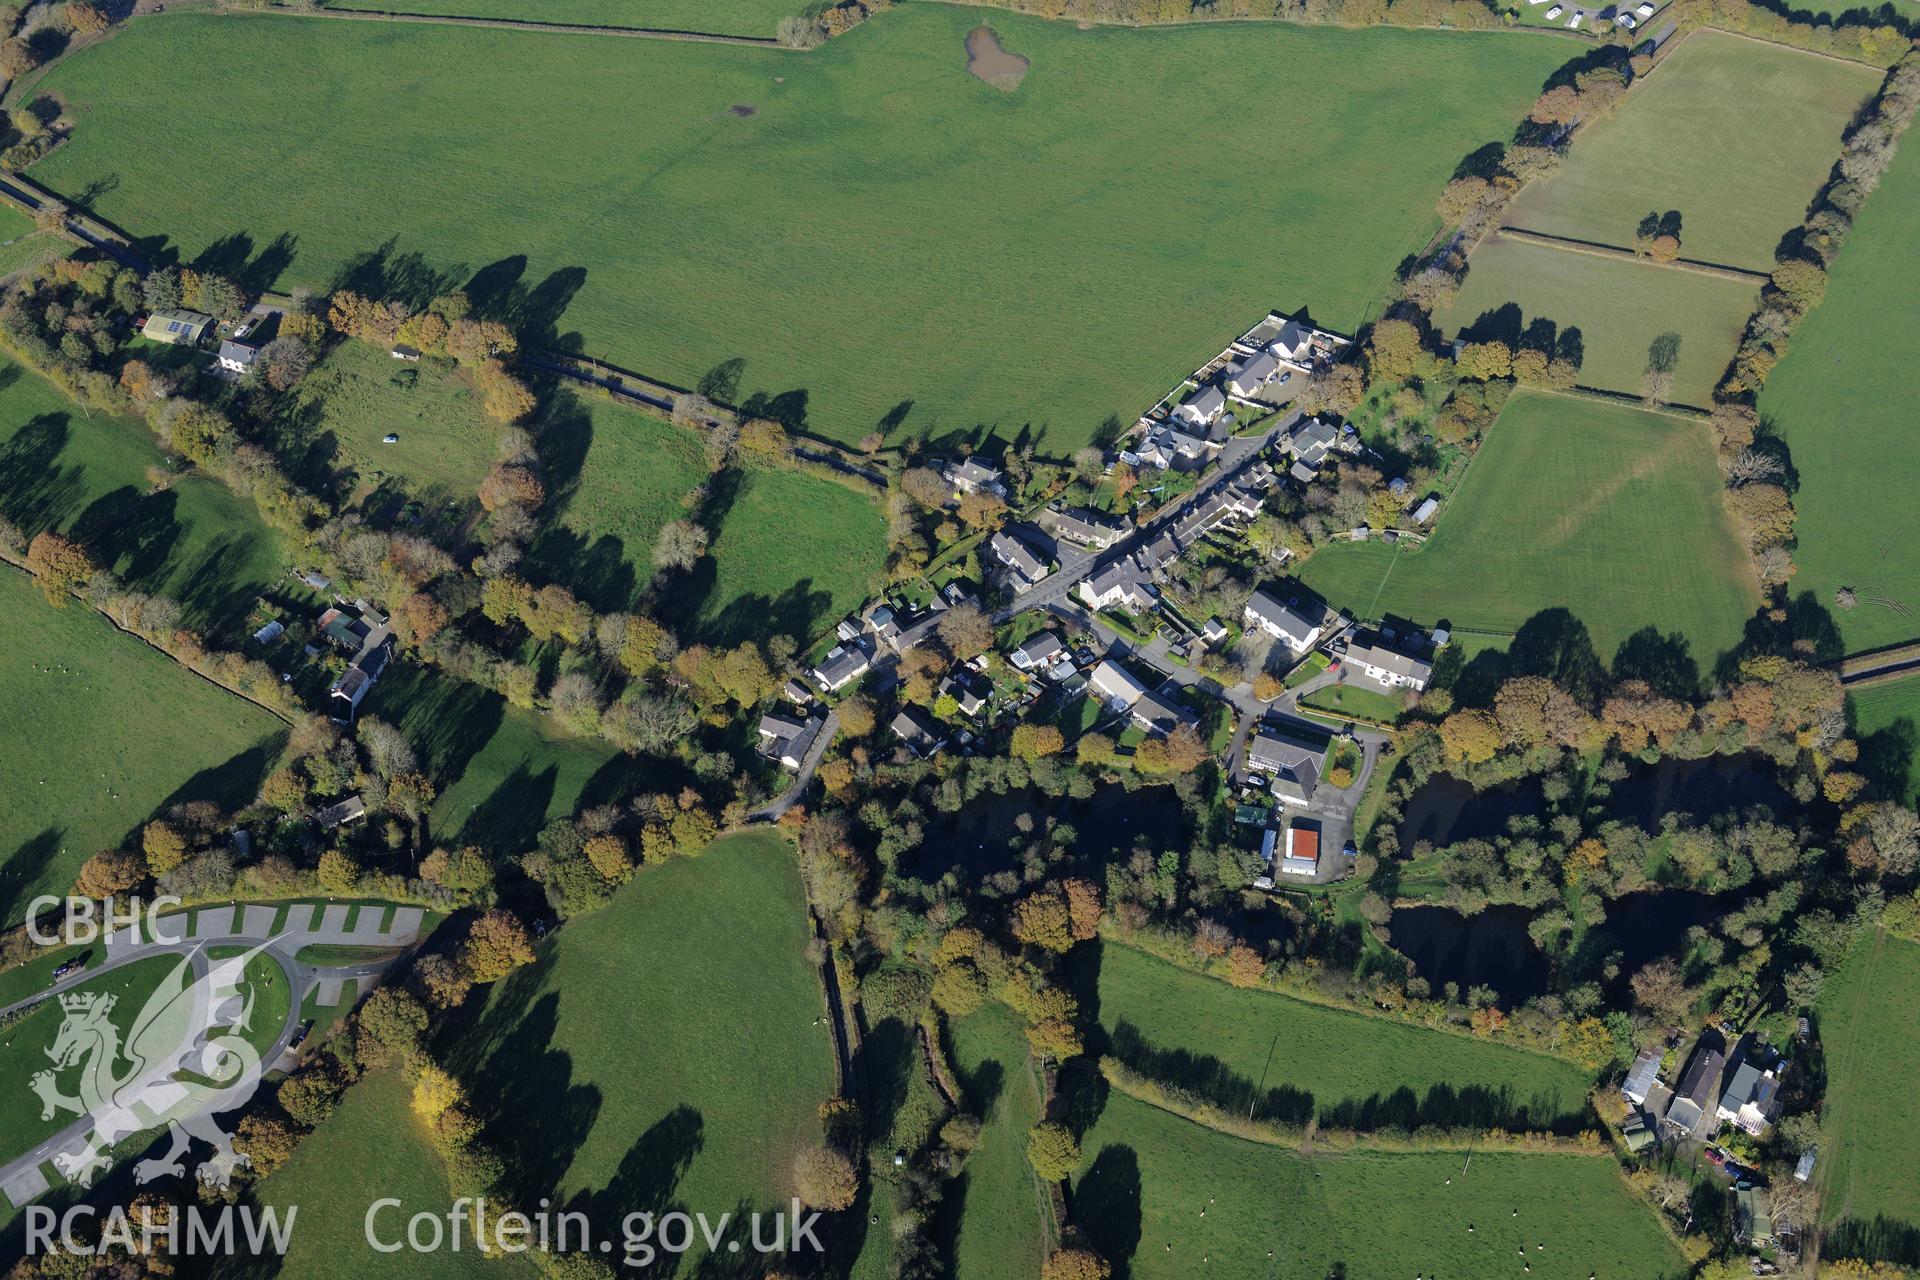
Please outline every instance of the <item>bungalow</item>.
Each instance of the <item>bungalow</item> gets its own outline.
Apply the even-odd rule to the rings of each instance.
[[[1107,566],[1079,583],[1078,590],[1083,601],[1092,609],[1108,608],[1118,605],[1137,612],[1145,612],[1155,608],[1159,599],[1158,591],[1148,580],[1147,571],[1131,556]]]
[[[960,462],[949,464],[943,473],[958,494],[984,492],[997,496],[1005,496],[1006,491],[1002,472],[969,458]]]
[[[1126,534],[1125,527],[1088,509],[1076,508],[1062,512],[1056,519],[1054,530],[1055,537],[1096,550],[1104,550]]]
[[[260,348],[248,343],[229,339],[222,342],[219,349],[217,359],[218,367],[227,372],[238,374],[245,374],[258,358]]]
[[[1132,725],[1154,736],[1167,736],[1182,725],[1194,723],[1197,718],[1190,709],[1155,691],[1147,691],[1134,701],[1130,708]]]
[[[198,345],[214,322],[214,318],[206,314],[179,309],[156,311],[142,326],[142,337],[154,341],[174,345]]]
[[[788,678],[782,688],[782,696],[795,706],[803,708],[809,706],[813,700],[813,693],[798,678]]]
[[[986,706],[986,696],[980,691],[971,675],[964,672],[954,672],[943,679],[937,689],[940,695],[954,697],[959,712],[971,718],[978,715]]]
[[[774,760],[787,769],[798,771],[819,735],[825,720],[815,717],[798,720],[779,715],[770,714],[762,717],[758,730],[758,752],[764,757]]]
[[[1147,688],[1128,671],[1109,660],[1103,660],[1092,671],[1089,681],[1089,692],[1112,710],[1130,709],[1148,692]]]
[[[365,621],[351,617],[338,607],[329,607],[320,614],[316,624],[323,636],[338,646],[357,653],[371,629]]]
[[[1412,519],[1418,524],[1425,524],[1431,521],[1436,513],[1439,505],[1437,498],[1428,497],[1419,504],[1412,513]]]
[[[1707,1031],[1701,1038],[1683,1074],[1666,1116],[1666,1123],[1682,1137],[1704,1130],[1709,1108],[1714,1103],[1715,1093],[1725,1061],[1724,1042],[1717,1032]]]
[[[936,752],[946,744],[939,725],[918,708],[910,706],[903,709],[891,723],[891,730],[916,757],[924,759]]]
[[[1321,633],[1321,627],[1310,621],[1297,610],[1262,591],[1256,591],[1250,597],[1243,610],[1243,621],[1248,626],[1257,627],[1274,639],[1282,641],[1295,656],[1303,655],[1313,647]]]
[[[1658,1077],[1661,1055],[1650,1052],[1640,1052],[1621,1087],[1622,1094],[1637,1107],[1645,1104],[1648,1096],[1660,1082]]]
[[[1285,851],[1280,863],[1280,870],[1283,874],[1311,877],[1317,874],[1320,849],[1319,831],[1298,826],[1290,826],[1287,832]]]
[[[1226,396],[1217,386],[1210,386],[1200,390],[1179,405],[1173,412],[1173,417],[1197,426],[1210,426],[1220,418],[1226,409]]]
[[[319,811],[315,816],[317,822],[323,829],[330,830],[364,819],[366,812],[365,804],[361,795],[356,793],[337,803]]]
[[[895,645],[900,634],[900,627],[897,615],[891,607],[885,604],[876,604],[867,615],[866,624],[879,640],[890,645]]]
[[[811,673],[813,679],[825,692],[834,693],[848,686],[867,672],[871,665],[871,657],[865,645],[857,643],[850,645],[836,645]]]
[[[1303,460],[1296,460],[1289,468],[1288,473],[1289,477],[1303,487],[1310,485],[1318,479],[1319,472],[1317,467]]]
[[[1009,660],[1016,669],[1023,671],[1041,670],[1051,665],[1066,648],[1053,631],[1043,631],[1031,637],[1010,652]]]
[[[1227,387],[1232,394],[1242,397],[1251,397],[1266,386],[1280,371],[1278,362],[1274,355],[1267,351],[1261,351],[1229,369]]]
[[[1427,661],[1402,654],[1372,643],[1349,645],[1346,656],[1348,662],[1360,667],[1367,677],[1388,688],[1407,687],[1417,691],[1423,691],[1432,674],[1432,665]]]
[[[989,540],[988,549],[994,560],[1006,568],[1022,590],[1048,576],[1052,566],[1024,542],[1003,531],[996,531]]]
[[[1755,1042],[1745,1041],[1737,1048],[1732,1068],[1728,1073],[1716,1110],[1717,1117],[1756,1137],[1764,1133],[1778,1109],[1779,1072],[1773,1066],[1763,1067],[1755,1058],[1766,1051]]]

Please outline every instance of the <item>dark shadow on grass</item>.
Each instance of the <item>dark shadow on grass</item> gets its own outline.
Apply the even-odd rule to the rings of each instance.
[[[524,759],[484,801],[474,807],[461,826],[458,839],[461,844],[476,846],[496,856],[507,856],[531,847],[534,838],[545,823],[556,787],[557,766],[549,765],[537,773],[530,772]]]
[[[1140,1246],[1142,1231],[1141,1208],[1142,1181],[1138,1157],[1134,1149],[1121,1143],[1104,1146],[1072,1188],[1071,1205],[1073,1219],[1083,1230],[1091,1247],[1111,1262],[1116,1280],[1124,1280],[1131,1275],[1131,1261]]]
[[[62,467],[57,462],[71,436],[70,419],[65,413],[39,414],[18,428],[0,448],[0,513],[30,536],[60,522],[72,509],[82,489],[80,466]]]
[[[1111,1053],[1124,1065],[1143,1076],[1237,1114],[1281,1124],[1302,1125],[1314,1114],[1314,1097],[1310,1092],[1289,1086],[1266,1088],[1235,1072],[1219,1058],[1178,1048],[1159,1048],[1150,1043],[1140,1028],[1122,1019],[1111,1032]]]
[[[48,827],[29,839],[11,852],[0,865],[0,926],[11,928],[24,921],[24,911],[30,896],[41,889],[41,879],[59,856],[64,828]]]
[[[1698,697],[1701,685],[1698,665],[1691,654],[1689,641],[1677,631],[1663,637],[1654,626],[1646,626],[1627,638],[1618,648],[1611,668],[1615,681],[1635,679],[1645,681],[1655,692],[1671,698],[1690,701]]]

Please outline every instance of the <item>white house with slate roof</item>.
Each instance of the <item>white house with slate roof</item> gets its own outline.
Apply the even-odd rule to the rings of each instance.
[[[1269,351],[1261,351],[1234,366],[1229,367],[1227,385],[1229,392],[1240,397],[1250,397],[1266,387],[1280,372],[1279,362]]]
[[[1359,667],[1367,677],[1389,689],[1400,687],[1423,691],[1432,674],[1432,663],[1370,643],[1349,645],[1346,657],[1348,662]]]
[[[1200,390],[1176,407],[1173,416],[1195,426],[1208,427],[1218,420],[1226,410],[1227,403],[1225,394],[1219,387],[1209,386]]]
[[[1243,609],[1243,620],[1247,626],[1257,628],[1285,644],[1293,654],[1302,655],[1309,651],[1319,639],[1322,627],[1310,621],[1297,610],[1262,591],[1255,591]]]

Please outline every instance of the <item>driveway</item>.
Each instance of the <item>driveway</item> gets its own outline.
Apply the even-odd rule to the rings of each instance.
[[[362,991],[377,981],[393,961],[332,966],[307,964],[295,958],[304,947],[321,944],[403,948],[416,943],[425,912],[416,907],[395,907],[391,924],[383,928],[384,909],[362,910],[349,928],[352,911],[347,904],[293,904],[281,929],[273,929],[280,904],[209,906],[161,918],[153,938],[130,928],[107,938],[105,962],[94,969],[67,977],[39,994],[0,1009],[0,1018],[88,983],[141,960],[169,956],[186,958],[194,984],[194,1005],[179,1049],[188,1050],[207,1033],[217,1008],[199,981],[211,973],[210,948],[225,946],[264,946],[286,973],[291,988],[287,1014],[261,1061],[263,1071],[289,1068],[298,1059],[288,1051],[306,996],[324,984],[338,992],[347,980],[357,980]],[[0,1190],[16,1209],[46,1191],[52,1182],[42,1167],[60,1154],[84,1149],[93,1123],[82,1116],[32,1149],[0,1166]],[[152,1084],[172,1075],[180,1053],[165,1056],[165,1065]],[[116,1092],[140,1088],[142,1077]]]

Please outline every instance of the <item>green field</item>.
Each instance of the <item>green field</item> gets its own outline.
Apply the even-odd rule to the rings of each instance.
[[[615,1222],[626,1212],[678,1204],[715,1213],[785,1204],[792,1156],[801,1145],[819,1139],[815,1110],[834,1091],[833,1052],[816,976],[804,953],[808,932],[794,856],[781,836],[762,833],[725,838],[703,856],[646,869],[602,912],[573,921],[544,944],[537,962],[499,984],[445,1050],[509,1166],[508,1181],[521,1200],[582,1198],[595,1221]]]
[[[257,1188],[261,1205],[299,1208],[292,1246],[276,1273],[283,1280],[364,1280],[368,1276],[431,1280],[528,1280],[539,1273],[525,1258],[503,1256],[489,1259],[472,1250],[425,1253],[407,1249],[391,1254],[376,1253],[367,1243],[364,1220],[374,1201],[392,1196],[404,1202],[400,1208],[384,1210],[374,1221],[382,1241],[403,1240],[408,1216],[420,1211],[446,1215],[451,1199],[441,1158],[428,1143],[409,1105],[410,1089],[402,1073],[382,1070],[366,1077],[348,1091],[338,1110],[302,1143],[291,1160]]]
[[[985,1121],[981,1142],[966,1162],[962,1184],[946,1194],[959,1198],[962,1215],[955,1250],[955,1277],[966,1280],[1037,1275],[1046,1249],[1043,1193],[1025,1155],[1028,1130],[1044,1117],[1041,1093],[1020,1020],[1003,1006],[992,1005],[951,1025],[952,1053],[967,1106]]]
[[[1129,1259],[1132,1280],[1204,1276],[1319,1279],[1332,1274],[1361,1278],[1521,1276],[1524,1250],[1527,1280],[1659,1280],[1687,1274],[1686,1265],[1649,1210],[1629,1196],[1614,1161],[1603,1156],[1529,1154],[1448,1152],[1298,1156],[1294,1151],[1230,1138],[1114,1092],[1083,1144],[1085,1163],[1073,1183],[1076,1218],[1094,1246],[1114,1258]],[[1350,1063],[1327,1059],[1322,1068],[1335,1073]]]
[[[768,37],[775,33],[779,20],[809,7],[800,0],[674,0],[333,0],[328,7],[509,19],[580,25],[620,26],[660,30]]]
[[[44,380],[0,358],[0,512],[29,536],[50,528],[77,539],[129,586],[178,600],[189,627],[227,627],[244,617],[258,592],[282,573],[280,539],[259,520],[255,507],[215,480],[193,475],[153,492],[146,471],[165,457],[145,427],[138,422],[98,415],[88,418]],[[216,643],[237,643],[238,636],[216,634]]]
[[[1757,298],[1757,282],[1716,277],[1643,262],[1571,251],[1496,236],[1483,243],[1472,255],[1469,273],[1455,300],[1435,317],[1436,326],[1447,335],[1470,330],[1473,336],[1509,336],[1520,326],[1481,318],[1506,306],[1517,306],[1528,323],[1544,317],[1562,331],[1579,328],[1585,352],[1578,379],[1580,385],[1640,396],[1652,339],[1659,333],[1678,333],[1681,338],[1671,400],[1704,408],[1731,358]]]
[[[0,1034],[0,1105],[0,1163],[15,1158],[74,1122],[74,1114],[58,1111],[50,1120],[41,1120],[41,1098],[27,1086],[30,1075],[49,1066],[45,1051],[52,1046],[63,1020],[60,1002],[49,1000]],[[109,1019],[124,1037],[140,1018],[150,998],[178,967],[179,958],[168,956],[133,961],[83,985],[79,990],[108,993],[117,999]],[[70,1068],[59,1081],[63,1092],[73,1093],[75,1074]],[[186,1023],[181,1019],[176,1030],[184,1034]],[[173,1027],[173,1022],[161,1022],[160,1028]]]
[[[1842,131],[1882,78],[1871,68],[1709,29],[1687,35],[1644,83],[1636,85],[1616,114],[1581,130],[1562,169],[1548,181],[1532,184],[1507,211],[1506,224],[1551,234],[1632,248],[1637,224],[1649,211],[1682,213],[1681,254],[1695,260],[1768,271],[1781,236],[1797,225],[1839,154]]]
[[[1920,799],[1920,674],[1888,682],[1852,688],[1848,697],[1855,714],[1857,735],[1871,748],[1879,744],[1876,735],[1885,735],[1889,760],[1897,763],[1904,755],[1907,783],[1906,794],[1909,800]]]
[[[1920,1036],[1920,946],[1875,930],[1860,940],[1844,967],[1827,982],[1819,1001],[1821,1039],[1825,1047],[1828,1077],[1820,1160],[1816,1177],[1822,1196],[1822,1217],[1831,1224],[1849,1219],[1868,1223],[1880,1214],[1913,1227],[1920,1224],[1920,1185],[1912,1176],[1912,1154],[1920,1144],[1920,1115],[1898,1101],[1920,1085],[1920,1076],[1908,1055],[1885,1056],[1886,1046],[1915,1043]]]
[[[73,251],[73,244],[54,234],[36,231],[29,225],[25,232],[19,233],[0,245],[0,277],[5,277],[48,259],[64,257]]]
[[[1759,408],[1789,445],[1798,477],[1794,593],[1806,592],[1831,610],[1837,587],[1851,586],[1863,601],[1855,610],[1832,610],[1849,652],[1875,648],[1920,636],[1920,558],[1912,550],[1916,524],[1909,478],[1920,473],[1920,432],[1914,431],[1911,406],[1920,392],[1920,373],[1898,335],[1920,323],[1920,258],[1913,253],[1912,229],[1920,215],[1920,146],[1904,146],[1862,211],[1852,235],[1836,259],[1823,304],[1810,314],[1794,337],[1792,349],[1770,379]]]
[[[117,845],[158,808],[179,800],[205,798],[235,807],[250,801],[273,761],[284,725],[245,701],[193,676],[137,639],[115,632],[105,619],[77,602],[60,611],[50,607],[22,573],[0,568],[0,793],[8,798],[0,808],[0,921],[15,925],[26,902],[37,893],[65,893],[82,861],[102,848]]]
[[[290,418],[300,424],[301,437],[282,441],[282,453],[295,453],[317,446],[336,467],[350,468],[368,483],[394,476],[418,496],[441,494],[469,502],[494,461],[501,424],[486,418],[471,386],[445,361],[426,359],[412,365],[394,361],[387,351],[364,342],[344,342],[337,345],[300,386]],[[388,432],[400,436],[394,445],[381,442]]]
[[[94,211],[137,235],[169,236],[185,259],[232,235],[259,249],[287,234],[298,249],[278,284],[327,287],[347,260],[381,252],[353,274],[367,280],[411,253],[454,275],[482,270],[476,300],[540,339],[577,332],[590,353],[687,387],[723,361],[744,360],[737,399],[766,394],[772,414],[852,442],[885,421],[909,433],[1032,429],[1039,452],[1064,456],[1116,414],[1125,422],[1271,306],[1309,307],[1322,324],[1349,331],[1377,309],[1393,268],[1434,230],[1433,198],[1464,155],[1507,132],[1572,46],[1502,35],[1256,24],[1087,31],[1003,12],[906,5],[810,54],[693,43],[580,38],[498,30],[167,13],[58,64],[41,85],[89,122],[33,172],[58,192],[102,186]],[[1008,94],[965,72],[964,35],[987,18],[1034,69]],[[206,164],[203,121],[149,109],[156,100],[220,101],[225,129],[259,141]],[[1235,159],[1196,173],[1193,139],[1218,138]],[[262,96],[256,69],[297,63],[303,71]],[[1265,120],[1338,120],[1339,128],[1255,129],[1248,111]]]
[[[591,788],[594,805],[612,800],[619,752],[603,739],[571,737],[544,714],[508,705],[502,696],[410,663],[392,668],[369,699],[365,712],[393,723],[407,735],[440,791],[430,817],[435,840],[482,844],[500,853],[523,852],[546,821],[574,812]]]
[[[1101,1021],[1111,1032],[1125,1022],[1137,1027],[1156,1051],[1184,1051],[1207,1059],[1261,1093],[1282,1087],[1310,1094],[1314,1113],[1325,1117],[1330,1106],[1382,1098],[1405,1086],[1422,1095],[1434,1085],[1505,1092],[1514,1106],[1527,1107],[1537,1127],[1583,1111],[1587,1079],[1574,1065],[1528,1051],[1316,1005],[1273,993],[1235,988],[1219,980],[1184,971],[1129,947],[1109,945],[1103,949],[1099,987]]]
[[[1685,634],[1702,665],[1735,642],[1758,599],[1744,555],[1727,523],[1719,495],[1721,480],[1706,426],[1618,405],[1523,391],[1514,395],[1425,546],[1403,552],[1376,542],[1332,545],[1312,555],[1300,575],[1307,585],[1363,618],[1392,613],[1425,623],[1445,619],[1467,628],[1510,632],[1539,610],[1565,606],[1586,624],[1601,655],[1609,660],[1620,642],[1644,625]]]
[[[1354,678],[1366,684],[1332,685],[1315,690],[1300,699],[1300,705],[1305,708],[1324,712],[1337,717],[1348,716],[1392,724],[1403,711],[1403,697],[1386,693],[1365,678],[1364,673],[1357,673]]]

